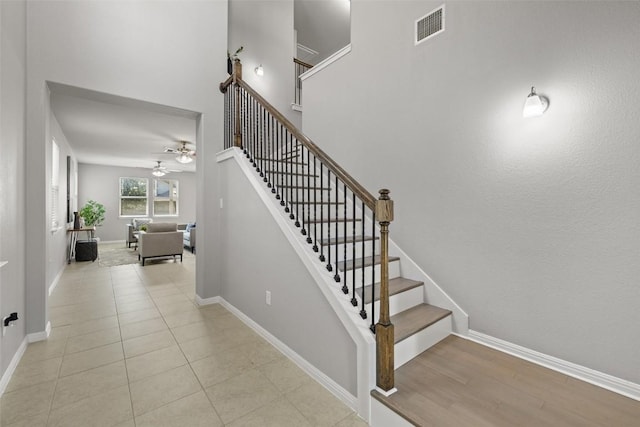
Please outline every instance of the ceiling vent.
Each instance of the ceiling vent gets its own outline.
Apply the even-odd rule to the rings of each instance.
[[[415,46],[438,34],[445,30],[445,6],[443,5],[415,21]]]

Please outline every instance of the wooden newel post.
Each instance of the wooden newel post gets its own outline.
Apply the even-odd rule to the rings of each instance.
[[[233,66],[233,80],[235,88],[236,99],[235,106],[235,114],[234,145],[237,147],[242,148],[241,120],[241,98],[240,87],[238,83],[242,78],[242,65],[239,59],[235,58]]]
[[[379,321],[376,325],[376,348],[377,346],[376,359],[377,366],[376,373],[376,384],[378,388],[388,392],[394,388],[394,327],[390,320],[389,309],[389,264],[388,241],[389,225],[393,220],[393,202],[389,197],[389,190],[385,189],[379,190],[380,196],[376,203],[375,215],[380,225],[381,255],[380,309]]]

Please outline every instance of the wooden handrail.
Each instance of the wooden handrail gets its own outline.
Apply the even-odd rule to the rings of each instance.
[[[293,58],[293,62],[307,68],[313,68],[313,65],[310,64],[300,60],[296,58]]]
[[[294,137],[304,145],[326,166],[358,197],[364,202],[366,206],[375,212],[376,202],[377,199],[352,177],[339,165],[305,135],[301,132],[282,114],[247,84],[244,80],[238,79],[237,84],[250,94],[256,100],[274,117],[281,122]]]
[[[233,74],[232,74],[223,82],[219,84],[219,89],[221,93],[226,93],[227,89],[233,82]]]

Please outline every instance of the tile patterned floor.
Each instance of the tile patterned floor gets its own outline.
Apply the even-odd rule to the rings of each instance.
[[[145,266],[133,265],[100,267],[98,262],[74,263],[68,266],[49,301],[52,330],[49,340],[29,345],[0,402],[1,426],[127,427],[134,426],[175,426],[186,427],[209,426],[339,426],[367,426],[359,417],[269,344],[219,304],[199,308],[194,302],[195,258],[186,252],[184,262],[160,261]]]

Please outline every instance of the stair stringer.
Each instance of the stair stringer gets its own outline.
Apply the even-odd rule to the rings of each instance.
[[[306,237],[301,234],[284,211],[277,200],[273,197],[268,186],[256,174],[254,169],[247,161],[241,149],[233,147],[217,153],[217,163],[234,159],[239,167],[254,189],[303,263],[343,325],[349,335],[356,345],[357,357],[357,396],[353,396],[337,384],[330,384],[320,381],[325,387],[343,402],[354,410],[365,420],[369,422],[371,404],[370,391],[375,388],[375,338],[369,329],[369,323],[360,317],[358,308],[352,306],[341,290],[341,285],[333,280],[333,275],[318,260],[317,255],[306,241]]]

